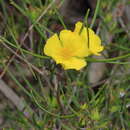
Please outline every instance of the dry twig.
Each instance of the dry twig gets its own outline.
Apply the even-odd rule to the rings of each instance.
[[[24,114],[27,118],[31,117],[34,112],[33,111],[27,104],[23,98],[22,99],[7,85],[1,78],[0,80],[0,90],[12,103],[16,106],[18,110],[24,113]]]

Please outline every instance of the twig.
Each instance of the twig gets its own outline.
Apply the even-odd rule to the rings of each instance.
[[[34,112],[33,111],[27,104],[23,98],[22,99],[20,98],[19,97],[5,82],[1,79],[0,80],[0,90],[12,103],[16,106],[18,110],[24,113],[24,114],[27,118],[31,117]]]
[[[52,89],[53,88],[50,82],[47,77],[45,72],[40,70],[35,66],[27,61],[27,60],[16,53],[16,52],[3,42],[1,42],[5,47],[17,57],[21,60],[25,62],[26,64],[32,68],[37,72],[42,75],[47,83],[49,88]]]
[[[57,102],[59,105],[61,110],[64,111],[64,107],[62,103],[61,104],[60,94],[60,90],[58,81],[56,76],[54,76],[54,80],[53,81],[55,89]]]
[[[124,30],[126,33],[129,39],[130,35],[129,30],[127,28],[124,22],[120,16],[118,19],[121,26]]]
[[[73,92],[71,96],[68,101],[68,104],[66,106],[65,111],[67,111],[72,101],[72,99],[74,96],[77,90],[77,86],[74,86],[73,88]]]
[[[7,63],[7,64],[0,75],[0,79],[1,78],[5,75],[6,71],[11,63],[15,57],[15,55],[11,56]],[[16,50],[16,54],[18,51],[19,50]]]
[[[41,19],[52,6],[54,4],[55,0],[53,0],[48,6],[46,9],[46,11],[45,9],[42,13],[34,23],[30,26],[23,39],[22,42],[24,42],[27,37],[29,33],[36,24],[36,23],[40,21]]]
[[[54,2],[51,2],[48,6],[44,12],[43,10],[43,12],[38,18],[35,22],[35,23],[34,23],[30,26],[23,39],[21,40],[20,47],[22,46],[29,33],[33,28],[37,22],[41,21],[40,20],[46,13],[51,7],[54,3],[56,1],[54,0],[52,1]],[[7,69],[15,57],[15,55],[13,55],[9,60],[6,66],[0,76],[0,78],[2,78],[6,72]],[[16,51],[17,54],[19,51],[19,47]]]

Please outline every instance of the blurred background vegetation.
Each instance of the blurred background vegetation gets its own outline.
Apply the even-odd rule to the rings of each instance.
[[[80,0],[82,1],[74,0],[13,0],[0,0],[0,129],[7,130],[26,130],[30,129],[35,130],[101,130],[130,130],[130,49],[130,1],[126,0]],[[88,20],[89,26],[93,26],[94,31],[102,38],[102,44],[106,47],[101,57],[91,57],[88,59],[88,64],[82,71],[68,70],[66,71],[62,69],[60,65],[56,65],[52,59],[48,59],[43,53],[43,48],[46,41],[52,34],[56,33],[65,28],[73,30],[76,21],[83,21],[88,8],[90,9]]]

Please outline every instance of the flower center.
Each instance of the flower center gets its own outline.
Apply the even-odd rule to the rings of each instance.
[[[70,59],[73,55],[73,51],[69,48],[63,48],[60,53],[60,56],[65,60],[66,60]]]

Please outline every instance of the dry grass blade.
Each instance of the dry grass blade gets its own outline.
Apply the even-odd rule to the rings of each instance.
[[[1,78],[0,80],[0,90],[12,103],[16,106],[18,110],[24,113],[24,115],[28,118],[32,116],[33,112],[33,111],[27,104],[23,98],[22,99],[7,85]]]
[[[1,42],[5,47],[17,57],[21,60],[23,61],[29,66],[33,69],[38,73],[44,77],[44,79],[48,85],[48,86],[51,90],[53,88],[47,76],[46,77],[46,73],[43,73],[45,72],[38,69],[38,68],[29,62],[24,58],[22,57],[18,54],[12,49],[7,45],[5,43]]]

